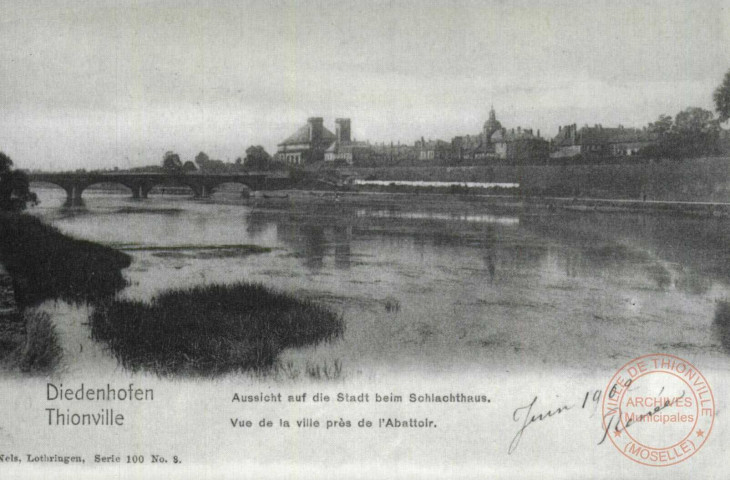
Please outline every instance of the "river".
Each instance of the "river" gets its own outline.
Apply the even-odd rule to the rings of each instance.
[[[497,372],[573,369],[590,372],[646,353],[668,351],[704,365],[725,369],[730,351],[727,325],[716,319],[717,303],[730,298],[730,261],[727,247],[730,233],[726,220],[645,214],[578,212],[533,213],[494,207],[446,196],[425,196],[300,194],[278,199],[244,199],[233,193],[220,193],[204,201],[181,196],[151,195],[149,199],[134,200],[125,195],[86,191],[83,208],[65,209],[62,189],[37,189],[42,203],[31,211],[67,234],[129,250],[134,262],[125,274],[131,285],[119,295],[143,300],[170,288],[212,282],[252,281],[321,301],[343,314],[347,326],[343,339],[315,347],[285,351],[281,363],[299,371],[316,365],[329,370],[340,364],[342,377],[373,380],[389,374],[414,372],[440,374],[488,369]],[[73,306],[59,301],[40,306],[54,315],[64,348],[64,373],[96,372],[102,375],[122,369],[104,347],[88,338],[88,305]],[[223,244],[254,244],[272,248],[270,253],[232,256],[205,249]],[[186,245],[186,250],[139,250],[145,247],[170,247]]]

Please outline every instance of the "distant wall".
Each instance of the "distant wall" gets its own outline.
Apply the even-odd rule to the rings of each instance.
[[[341,173],[357,177],[381,180],[427,180],[493,182],[520,182],[522,192],[527,195],[570,196],[601,198],[621,198],[640,199],[645,194],[649,200],[703,201],[730,202],[730,157],[713,157],[680,161],[666,160],[643,164],[609,164],[605,165],[519,166],[430,167],[360,168],[345,169]]]

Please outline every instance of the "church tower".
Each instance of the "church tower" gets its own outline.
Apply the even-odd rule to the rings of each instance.
[[[491,142],[491,137],[497,130],[501,130],[502,126],[500,122],[496,118],[496,114],[493,106],[491,106],[488,119],[485,123],[483,128],[484,142],[488,146]]]

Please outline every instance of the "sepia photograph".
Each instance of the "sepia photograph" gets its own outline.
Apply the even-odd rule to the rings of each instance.
[[[730,472],[723,459],[730,445],[730,225],[730,4],[725,0],[424,0],[37,0],[0,0],[0,460],[0,478],[23,478],[582,479],[724,478]]]

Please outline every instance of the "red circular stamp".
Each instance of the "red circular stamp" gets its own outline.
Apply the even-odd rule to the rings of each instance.
[[[652,466],[669,466],[688,459],[704,445],[712,429],[715,415],[715,405],[713,393],[705,377],[689,362],[676,356],[665,354],[652,354],[639,357],[627,363],[617,371],[607,386],[603,396],[602,411],[604,433],[622,454],[640,464]]]

